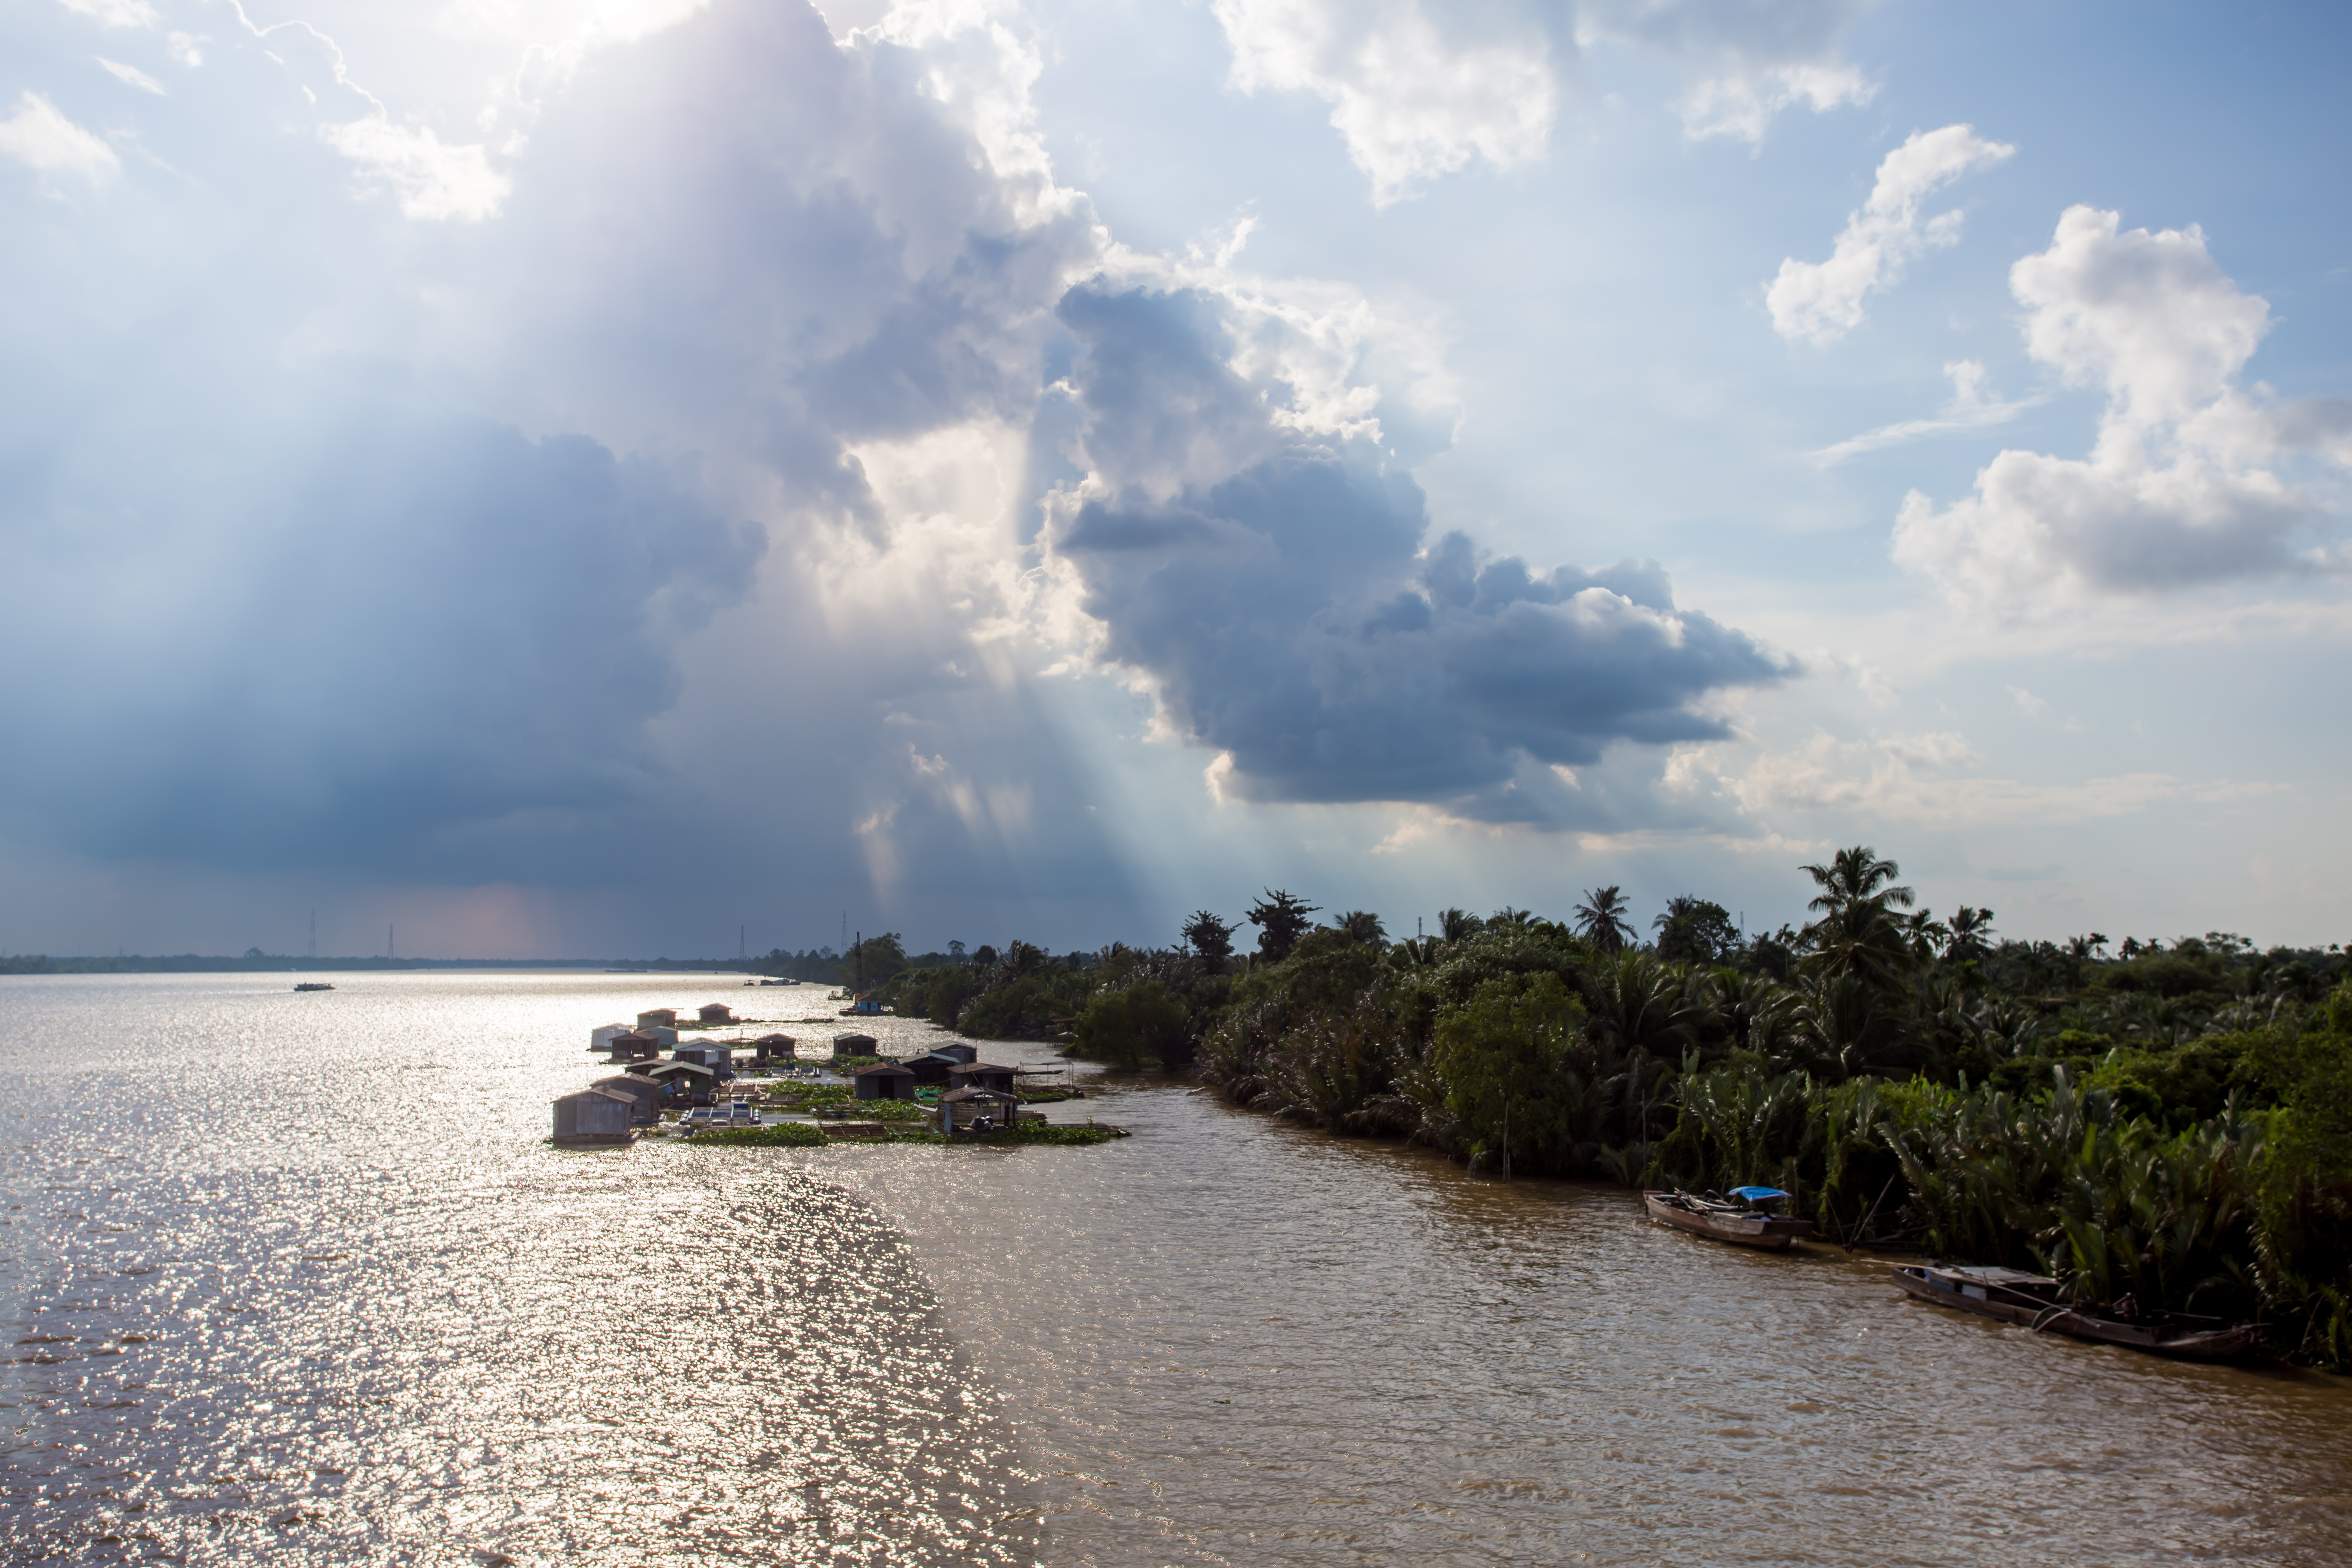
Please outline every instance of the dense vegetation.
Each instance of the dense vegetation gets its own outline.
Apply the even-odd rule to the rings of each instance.
[[[1812,867],[1811,922],[1750,938],[1714,902],[1676,898],[1641,942],[1617,888],[1592,889],[1565,922],[1507,909],[1483,919],[1449,910],[1436,936],[1390,942],[1377,918],[1356,910],[1314,925],[1312,905],[1272,891],[1249,912],[1257,952],[1234,952],[1235,925],[1198,914],[1177,948],[1054,959],[1025,942],[901,970],[885,990],[898,1008],[981,1037],[1066,1037],[1074,1052],[1120,1065],[1192,1068],[1230,1101],[1340,1132],[1409,1138],[1496,1174],[1558,1174],[1704,1188],[1761,1181],[1787,1188],[1832,1239],[1904,1243],[1955,1259],[2030,1266],[2059,1275],[2076,1299],[2270,1321],[2281,1349],[2336,1367],[2352,1365],[2352,989],[2338,949],[2258,951],[2232,933],[2115,943],[2095,931],[2063,943],[1998,940],[1990,910],[1917,910],[1893,862],[1858,847]]]

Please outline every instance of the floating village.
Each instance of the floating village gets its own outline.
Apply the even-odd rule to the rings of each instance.
[[[885,1056],[876,1037],[854,1030],[833,1034],[819,1054],[803,1055],[803,1039],[780,1031],[751,1033],[781,1021],[739,1017],[731,1005],[715,1002],[701,1005],[690,1018],[669,1007],[592,1029],[588,1050],[605,1058],[606,1073],[552,1102],[552,1142],[569,1147],[614,1146],[652,1135],[712,1142],[812,1145],[840,1141],[954,1141],[1091,1142],[1125,1135],[1121,1130],[1087,1124],[1050,1126],[1040,1104],[1086,1098],[1061,1067],[1015,1067],[982,1061],[975,1046],[957,1039],[913,1057]],[[877,1016],[882,1010],[868,997],[835,992],[844,1018]]]

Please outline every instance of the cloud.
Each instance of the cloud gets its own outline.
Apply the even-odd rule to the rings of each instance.
[[[49,602],[0,633],[11,664],[29,668],[58,646],[79,645],[77,676],[11,701],[10,720],[53,738],[54,747],[18,750],[0,775],[7,801],[39,812],[59,839],[97,853],[169,856],[190,848],[243,865],[338,862],[521,813],[603,809],[631,802],[662,772],[643,729],[678,695],[677,644],[742,592],[763,545],[757,532],[720,519],[660,469],[577,436],[530,439],[510,427],[453,412],[376,366],[321,363],[224,406],[205,407],[191,387],[159,386],[77,429],[18,483],[62,500],[103,534],[103,594],[91,600],[93,558],[61,536],[28,549],[56,514],[8,520],[22,584]],[[115,735],[138,734],[138,765],[123,767]],[[214,360],[212,370],[253,384],[252,370]],[[120,462],[125,449],[157,454],[152,466]],[[192,446],[205,453],[201,466],[173,459]]]
[[[1897,422],[1842,441],[1810,454],[1821,468],[1832,467],[1849,458],[1931,437],[1971,431],[2008,422],[2019,414],[2047,401],[2040,395],[2008,401],[1985,395],[1985,367],[1979,362],[1964,360],[1946,363],[1943,370],[1954,384],[1954,395],[1934,418]]]
[[[99,65],[122,83],[146,92],[161,96],[166,95],[165,89],[160,82],[137,68],[101,57],[95,57]]]
[[[2118,214],[2079,205],[2066,210],[2048,251],[2023,258],[2011,271],[2029,353],[2073,385],[2099,389],[2106,399],[2092,456],[2079,460],[2005,449],[1979,473],[1974,494],[1940,511],[1917,490],[1906,497],[1894,534],[1896,561],[1936,580],[1953,599],[2003,619],[2023,619],[2103,595],[2149,594],[2315,569],[2326,557],[2295,550],[2296,535],[2320,520],[2320,504],[2279,471],[2280,459],[2303,447],[2341,465],[2347,456],[2330,402],[2273,404],[2243,391],[2237,379],[2270,326],[2266,301],[2239,290],[2211,258],[2200,229],[2120,231]]]
[[[1979,139],[1969,125],[1958,124],[1926,132],[1916,132],[1881,162],[1870,198],[1849,219],[1826,263],[1784,259],[1765,297],[1776,330],[1782,337],[1826,344],[1863,322],[1864,297],[1900,280],[1909,261],[1934,248],[1957,243],[1963,220],[1957,209],[1922,222],[1919,208],[1928,195],[1964,174],[1995,164],[2014,154],[2014,147]]]
[[[1729,7],[1702,0],[1590,0],[1566,8],[1516,0],[1474,7],[1428,5],[1422,0],[1214,0],[1213,8],[1232,54],[1231,81],[1238,90],[1303,92],[1324,100],[1354,162],[1369,176],[1375,205],[1386,206],[1475,163],[1506,170],[1543,156],[1573,76],[1593,49],[1616,45],[1666,58],[1681,68],[1687,85],[1675,106],[1690,136],[1759,139],[1775,114],[1800,104],[1820,110],[1867,100],[1871,91],[1860,73],[1835,55],[1836,39],[1870,0],[1784,0],[1775,5]]]
[[[2249,793],[2249,787],[2222,781],[2201,784],[2157,772],[2105,776],[2072,783],[2036,783],[1970,774],[1981,761],[1962,736],[1947,732],[1842,742],[1819,730],[1803,744],[1784,750],[1763,747],[1743,755],[1727,748],[1701,746],[1678,753],[1673,775],[1692,790],[1707,786],[1751,816],[1769,816],[1784,825],[1788,811],[1825,811],[1849,826],[1855,813],[1944,830],[2072,825],[2137,814],[2165,802]]]
[[[103,184],[120,172],[120,159],[105,142],[65,118],[45,95],[27,90],[21,95],[16,112],[0,123],[0,153],[39,173],[79,175],[95,184]]]
[[[1501,169],[1539,156],[1548,144],[1559,100],[1550,39],[1535,14],[1496,13],[1483,18],[1493,31],[1471,31],[1411,0],[1384,0],[1366,5],[1301,0],[1216,0],[1213,8],[1233,52],[1232,81],[1240,91],[1307,91],[1333,104],[1331,122],[1371,182],[1374,203],[1385,206],[1409,195],[1421,184],[1481,159]]]
[[[321,127],[320,135],[330,145],[366,169],[394,191],[404,216],[425,222],[479,222],[495,216],[512,188],[510,179],[494,169],[482,144],[444,145],[430,128],[396,126],[381,117],[371,117],[343,124]]]
[[[1423,545],[1431,527],[1420,489],[1367,438],[1307,435],[1285,424],[1268,389],[1236,374],[1222,302],[1204,291],[1087,287],[1065,300],[1061,316],[1085,346],[1068,378],[1085,421],[1077,437],[1088,477],[1060,494],[1050,546],[1099,632],[1098,658],[1138,674],[1155,694],[1164,732],[1220,753],[1213,783],[1223,799],[1431,802],[1465,819],[1526,820],[1547,815],[1525,787],[1532,768],[1554,794],[1580,787],[1549,770],[1594,763],[1616,742],[1657,745],[1729,732],[1703,705],[1711,693],[1780,681],[1793,670],[1743,635],[1676,605],[1654,562],[1532,574],[1517,558],[1486,559],[1458,531]]]
[[[1872,0],[1781,0],[1779,4],[1727,5],[1709,0],[1589,0],[1579,15],[1580,34],[1590,40],[1613,39],[1640,45],[1680,64],[1687,85],[1675,106],[1692,139],[1724,137],[1759,142],[1777,114],[1801,104],[1821,113],[1843,105],[1867,102],[1875,91],[1861,71],[1837,55],[1837,39],[1870,5]]]
[[[67,9],[98,22],[102,26],[118,28],[152,27],[160,21],[159,14],[146,0],[60,0]]]
[[[0,321],[0,544],[36,605],[0,631],[0,658],[46,675],[0,695],[0,723],[57,741],[0,760],[0,828],[100,863],[317,869],[349,878],[699,889],[787,877],[814,899],[876,899],[882,870],[929,910],[1124,905],[1126,875],[1086,810],[1089,773],[1025,681],[1034,648],[1018,518],[1034,518],[1028,459],[1057,300],[1102,244],[1090,212],[1023,152],[1021,88],[1034,62],[981,25],[838,45],[806,9],[733,3],[583,56],[499,160],[412,129],[401,105],[352,129],[340,45],[308,32],[228,36],[163,100],[122,94],[171,161],[120,173],[163,192],[138,228],[0,183],[0,220],[27,239],[0,258],[0,286],[47,307]],[[908,739],[951,767],[952,787],[909,766]],[[58,46],[40,68],[87,73],[87,53]],[[400,201],[354,190],[352,156]]]

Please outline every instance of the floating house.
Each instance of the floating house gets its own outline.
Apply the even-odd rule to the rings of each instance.
[[[632,1025],[615,1023],[601,1026],[592,1030],[590,1050],[594,1051],[605,1050],[611,1047],[611,1042],[619,1036],[631,1032]]]
[[[637,1028],[644,1029],[657,1027],[676,1028],[678,1020],[677,1011],[673,1008],[659,1008],[639,1013],[636,1017]]]
[[[641,1122],[656,1121],[664,1087],[656,1079],[635,1074],[624,1074],[598,1079],[590,1087],[609,1093],[624,1093],[634,1100],[635,1120]]]
[[[941,1131],[951,1133],[999,1131],[1012,1123],[1018,1114],[1019,1102],[1013,1094],[982,1088],[960,1088],[944,1094],[940,1103]]]
[[[918,1086],[944,1088],[948,1083],[950,1071],[962,1064],[954,1058],[937,1051],[908,1059],[903,1064],[914,1076]]]
[[[968,1044],[958,1042],[936,1047],[930,1054],[945,1058],[956,1062],[968,1064],[977,1060],[977,1048]]]
[[[732,1077],[733,1054],[731,1047],[705,1041],[678,1045],[672,1052],[672,1061],[697,1063],[712,1069],[721,1077]]]
[[[1017,1071],[1013,1068],[993,1064],[968,1062],[950,1068],[947,1080],[954,1089],[982,1089],[1013,1094]]]
[[[833,1037],[833,1053],[835,1057],[870,1056],[878,1054],[878,1041],[873,1037],[861,1034],[843,1034]]]
[[[604,1047],[610,1052],[615,1064],[653,1059],[659,1055],[663,1043],[656,1035],[643,1030],[631,1029],[611,1037]]]
[[[778,1062],[793,1062],[796,1060],[797,1040],[793,1037],[779,1032],[761,1037],[752,1042],[756,1061],[761,1065]]]
[[[899,1063],[885,1061],[859,1069],[853,1077],[856,1100],[912,1100],[916,1079],[912,1072]]]
[[[604,1144],[627,1142],[634,1134],[636,1100],[629,1094],[595,1087],[559,1098],[553,1103],[553,1138],[560,1144]]]
[[[672,1059],[644,1068],[644,1075],[663,1085],[668,1100],[709,1103],[717,1075],[715,1069],[698,1063]]]
[[[730,1006],[719,1003],[702,1005],[698,1009],[698,1017],[703,1026],[708,1027],[719,1025],[730,1024],[737,1021]]]

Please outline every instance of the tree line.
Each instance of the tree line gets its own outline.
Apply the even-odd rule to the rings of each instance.
[[[2062,942],[2001,939],[1991,910],[1963,906],[1940,918],[1917,906],[1895,863],[1860,845],[1802,869],[1813,888],[1806,923],[1749,936],[1714,901],[1678,897],[1641,933],[1618,887],[1591,889],[1564,920],[1508,907],[1483,917],[1448,909],[1431,935],[1392,940],[1373,913],[1324,911],[1286,890],[1268,890],[1235,922],[1199,910],[1168,949],[1108,948],[1056,959],[1025,942],[906,963],[880,987],[886,1002],[979,1037],[1066,1038],[1074,1053],[1123,1067],[1192,1071],[1230,1102],[1349,1135],[1401,1136],[1496,1175],[1570,1176],[1701,1190],[1758,1181],[1788,1189],[1827,1237],[2046,1270],[2079,1299],[2272,1322],[2280,1351],[2336,1368],[2352,1367],[2352,987],[2340,947],[2257,949],[2230,931],[2166,940],[2085,933]]]

